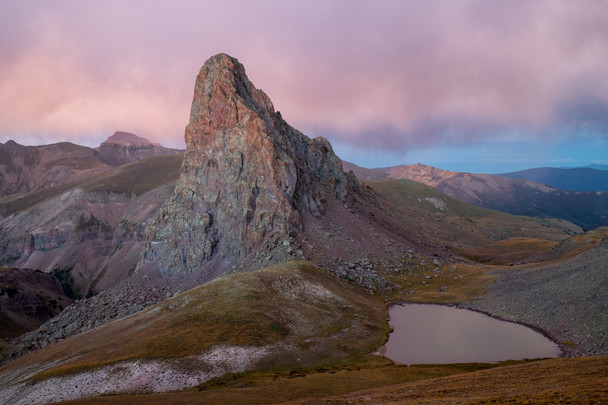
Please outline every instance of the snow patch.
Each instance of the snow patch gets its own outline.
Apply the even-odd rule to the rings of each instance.
[[[432,197],[426,197],[425,200],[432,204],[435,208],[440,210],[443,211],[447,210],[447,208],[446,203],[442,200],[438,198]]]

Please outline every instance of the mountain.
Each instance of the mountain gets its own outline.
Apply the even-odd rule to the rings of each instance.
[[[118,131],[111,136],[97,148],[91,148],[67,142],[38,146],[23,146],[12,140],[0,145],[0,197],[12,194],[24,194],[84,179],[111,169],[112,167],[136,161],[148,157],[166,155],[183,155],[183,150],[166,148],[158,144],[154,144],[146,139],[133,134]]]
[[[72,298],[81,298],[103,290],[125,278],[132,272],[139,258],[145,223],[171,195],[178,174],[182,158],[179,154],[150,158],[114,168],[86,179],[44,189],[21,196],[5,197],[0,203],[0,262],[4,266],[36,269],[55,275],[63,281],[64,286]]]
[[[77,302],[38,330],[22,336],[17,344],[31,350],[135,312],[175,294],[228,273],[250,271],[292,259],[306,258],[372,292],[389,288],[389,282],[376,271],[384,261],[392,260],[413,246],[428,254],[447,255],[439,243],[424,240],[414,231],[408,231],[406,223],[425,222],[414,214],[397,216],[377,198],[371,189],[363,188],[354,177],[345,175],[328,142],[321,138],[312,140],[290,127],[273,108],[269,99],[249,82],[240,63],[224,54],[206,62],[197,78],[190,122],[186,131],[187,151],[182,155],[156,156],[121,166],[80,182],[66,184],[2,201],[0,212],[2,216],[0,260],[7,265],[32,268],[55,274],[65,280],[76,298],[94,296]],[[378,236],[372,242],[366,237],[370,232]]]
[[[592,164],[588,166],[589,168],[599,170],[608,170],[608,165],[598,164]]]
[[[571,168],[567,169],[557,168],[546,167],[542,168],[536,168],[515,172],[500,174],[503,176],[515,179],[527,180],[549,185],[549,186],[565,190],[589,192],[598,191],[608,191],[608,171],[591,168]]]
[[[123,145],[149,145],[162,146],[157,143],[153,143],[146,139],[137,135],[127,132],[121,131],[117,131],[107,139],[104,143],[113,143]]]
[[[179,155],[183,154],[183,150],[166,148],[157,143],[153,143],[146,139],[131,133],[118,131],[108,138],[105,142],[101,143],[99,147],[95,148],[95,154],[100,160],[109,165],[116,166],[136,161],[148,157],[166,155]]]
[[[369,181],[368,185],[397,207],[423,210],[430,212],[439,217],[458,219],[460,223],[452,229],[459,234],[451,237],[462,245],[478,246],[484,243],[480,236],[486,234],[486,242],[502,241],[518,237],[541,239],[548,241],[561,241],[565,235],[575,235],[583,232],[579,226],[564,220],[549,218],[539,218],[524,216],[517,216],[481,207],[460,201],[430,186],[407,179],[397,179],[384,181]],[[451,228],[444,220],[442,225],[446,230]],[[474,227],[467,229],[465,223],[474,223]],[[458,249],[453,244],[452,249]]]
[[[345,170],[351,170],[362,180],[381,180],[405,178],[431,186],[458,200],[486,208],[497,210],[516,215],[522,215],[546,218],[560,218],[572,222],[585,229],[591,229],[602,226],[608,225],[608,192],[581,192],[562,190],[527,180],[513,179],[499,175],[478,174],[447,171],[419,164],[375,169],[366,169],[344,161]]]
[[[222,53],[206,62],[197,77],[192,108],[185,136],[187,147],[180,177],[173,198],[159,213],[155,222],[148,229],[146,246],[139,267],[152,263],[158,265],[162,274],[185,272],[189,274],[214,259],[222,267],[235,265],[244,259],[251,264],[252,255],[261,252],[270,257],[270,263],[285,261],[289,256],[287,251],[294,238],[304,230],[303,215],[322,216],[330,199],[343,204],[353,204],[355,200],[364,198],[361,187],[354,177],[349,177],[343,173],[340,161],[325,138],[310,139],[287,124],[275,110],[268,96],[253,86],[245,74],[243,66],[236,60]]]
[[[12,194],[22,194],[89,177],[107,170],[111,167],[99,158],[93,149],[66,142],[40,146],[26,146],[20,145],[13,141],[9,141],[4,144],[0,144],[0,197]]]

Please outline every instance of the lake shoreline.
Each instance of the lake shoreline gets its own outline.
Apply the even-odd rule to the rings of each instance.
[[[483,315],[494,320],[511,324],[522,326],[539,335],[556,346],[555,356],[546,357],[544,356],[522,358],[531,360],[536,359],[577,357],[571,351],[543,329],[525,322],[521,322],[511,319],[507,319],[479,309],[472,307],[465,303],[437,303],[427,302],[425,303],[402,300],[392,300],[386,302],[387,318],[387,322],[391,323],[390,309],[397,305],[404,307],[408,305],[444,307],[463,310]],[[385,353],[387,344],[390,339],[390,334],[395,332],[395,325],[391,325],[391,331],[387,337],[386,341],[375,352],[388,358]],[[471,361],[477,363],[496,363],[504,360],[490,361]],[[431,363],[434,364],[451,364],[449,363]],[[392,359],[396,364],[402,364]],[[410,363],[414,365],[419,363]],[[521,359],[512,359],[515,360],[523,360]]]

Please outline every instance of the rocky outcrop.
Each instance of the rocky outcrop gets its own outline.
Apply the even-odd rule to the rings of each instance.
[[[371,293],[391,289],[390,283],[377,270],[400,257],[405,249],[420,239],[418,228],[409,229],[413,221],[420,222],[420,214],[402,212],[378,199],[370,188],[362,188],[353,176],[345,174],[328,141],[322,138],[311,139],[289,126],[274,109],[268,97],[250,83],[241,64],[227,55],[219,55],[206,62],[197,78],[190,120],[186,130],[187,149],[178,175],[176,165],[170,194],[157,189],[131,192],[159,173],[159,160],[173,159],[177,156],[155,157],[115,168],[116,176],[106,177],[84,187],[87,193],[76,198],[81,203],[90,198],[113,198],[111,203],[78,205],[70,214],[60,202],[72,199],[63,194],[38,206],[45,235],[35,237],[34,247],[52,247],[61,226],[71,217],[71,227],[78,233],[95,237],[91,243],[110,248],[108,252],[92,251],[87,243],[70,245],[70,252],[86,253],[86,263],[95,263],[96,273],[89,273],[90,287],[101,292],[93,297],[80,300],[53,320],[15,342],[28,351],[136,312],[177,292],[186,290],[227,273],[251,271],[295,258],[306,259],[346,281],[362,286]],[[36,252],[28,260],[58,256],[60,248]],[[138,261],[135,273],[127,276],[125,270],[136,251]],[[167,198],[158,205],[149,204],[151,191]],[[34,217],[22,216],[23,229],[32,229],[26,222]],[[43,222],[43,218],[53,218],[59,222]],[[434,245],[426,244],[423,248],[437,250]],[[68,274],[80,274],[75,266]],[[125,170],[143,165],[143,170]],[[108,280],[120,283],[110,287]],[[155,165],[143,164],[155,160]]]
[[[157,143],[153,143],[146,139],[131,133],[119,131],[117,131],[104,142],[99,147],[95,148],[95,155],[102,161],[112,166],[116,166],[140,160],[149,157],[165,155],[173,155],[182,154],[183,150],[167,148]]]
[[[310,139],[286,123],[274,108],[268,96],[248,81],[244,67],[235,59],[223,53],[208,59],[197,76],[189,123],[185,133],[187,148],[174,196],[161,210],[146,234],[146,246],[138,267],[156,263],[164,275],[191,273],[215,257],[234,264],[257,251],[274,251],[277,260],[287,245],[282,243],[302,228],[302,211],[319,217],[323,214],[327,197],[345,201],[360,187],[355,178],[345,175],[328,141],[323,138]]]

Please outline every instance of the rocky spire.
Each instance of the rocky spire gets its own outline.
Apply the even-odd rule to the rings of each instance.
[[[281,249],[285,239],[302,229],[301,211],[306,211],[317,216],[322,215],[327,197],[345,200],[355,185],[359,187],[355,179],[344,174],[339,160],[325,138],[311,139],[288,125],[274,109],[269,97],[262,91],[255,88],[246,76],[244,67],[235,59],[223,53],[208,59],[197,75],[189,122],[185,134],[187,148],[173,198],[162,208],[146,234],[146,243],[138,268],[152,262],[158,264],[163,275],[190,273],[216,257],[234,264],[255,252]]]

